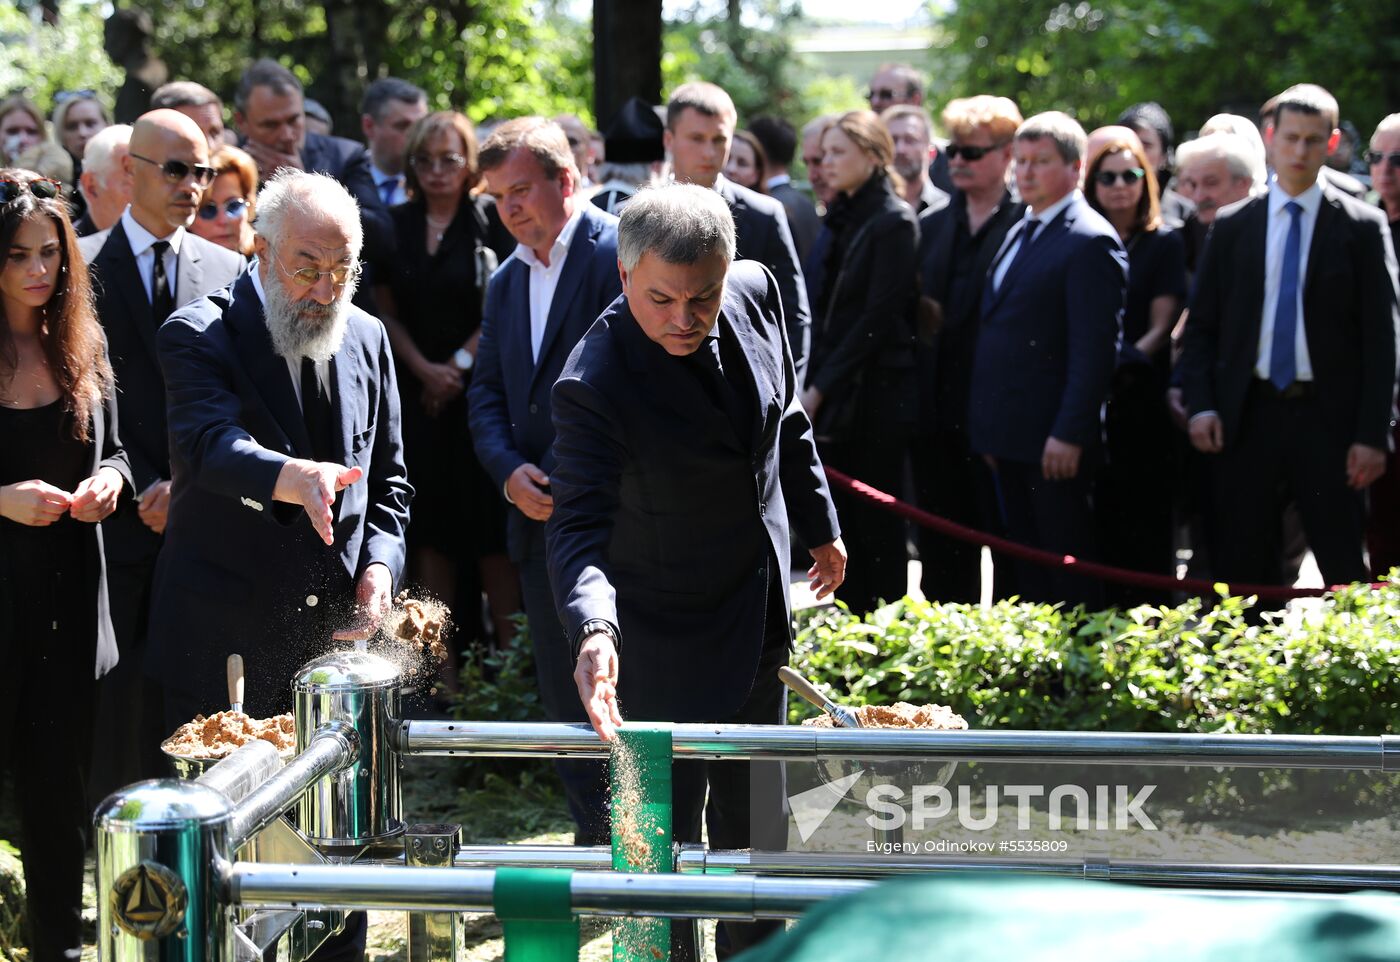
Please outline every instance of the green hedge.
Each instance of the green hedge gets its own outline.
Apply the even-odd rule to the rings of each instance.
[[[1400,721],[1400,584],[1393,578],[1384,588],[1350,587],[1288,616],[1253,611],[1253,601],[1226,597],[1210,608],[1195,600],[1174,608],[1092,611],[1006,601],[990,606],[930,603],[907,598],[858,619],[843,608],[812,609],[799,615],[795,667],[849,705],[940,702],[965,715],[971,727],[1050,730],[1371,735],[1395,732]],[[799,699],[790,699],[793,722],[816,712]]]

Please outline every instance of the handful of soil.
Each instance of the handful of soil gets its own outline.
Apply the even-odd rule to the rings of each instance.
[[[918,706],[905,702],[898,702],[890,706],[864,706],[852,709],[863,728],[946,730],[967,730],[968,726],[964,718],[945,706],[930,704]],[[828,728],[834,727],[833,718],[824,713],[818,717],[806,719],[801,723],[806,726]]]
[[[447,606],[432,598],[411,598],[405,589],[395,599],[392,607],[382,623],[380,636],[390,645],[401,650],[402,655],[411,656],[395,659],[402,663],[405,679],[424,673],[431,677],[436,674],[437,666],[445,662],[449,654],[444,639],[452,632],[451,614]],[[425,671],[424,661],[431,667]]]
[[[178,757],[192,759],[218,759],[227,756],[238,748],[257,740],[269,741],[280,753],[291,752],[295,747],[294,719],[290,713],[277,715],[266,719],[252,719],[243,712],[223,711],[210,716],[196,715],[195,719],[183,725],[160,745],[165,752]]]

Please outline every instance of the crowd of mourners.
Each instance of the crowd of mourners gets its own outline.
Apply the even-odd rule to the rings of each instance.
[[[951,100],[935,118],[918,71],[886,64],[869,81],[869,107],[814,118],[742,117],[721,87],[687,82],[659,106],[633,98],[596,133],[575,116],[471,121],[459,111],[430,111],[423,89],[391,77],[367,85],[354,138],[334,134],[290,69],[262,59],[245,69],[230,105],[199,83],[177,80],[154,91],[147,113],[115,125],[101,93],[65,90],[43,109],[19,94],[0,102],[0,636],[17,640],[0,687],[8,731],[36,724],[24,707],[34,678],[73,680],[92,704],[62,721],[73,753],[95,746],[92,771],[46,752],[0,750],[0,762],[53,792],[22,799],[28,829],[81,846],[82,805],[146,769],[169,714],[132,708],[161,701],[143,660],[171,496],[172,448],[155,332],[183,306],[236,285],[264,255],[305,292],[328,280],[383,323],[392,355],[412,509],[405,580],[449,604],[463,642],[508,639],[516,612],[553,617],[539,525],[551,516],[548,435],[537,452],[523,410],[548,422],[548,384],[519,383],[509,365],[567,358],[565,311],[598,316],[618,294],[615,246],[587,246],[642,189],[672,180],[717,190],[735,217],[738,258],[762,262],[779,292],[789,352],[823,463],[934,514],[1020,544],[1152,574],[1189,573],[1240,584],[1291,584],[1309,550],[1328,585],[1382,577],[1400,561],[1400,473],[1394,465],[1397,313],[1395,244],[1400,223],[1400,113],[1378,119],[1364,143],[1324,88],[1304,83],[1277,94],[1249,117],[1228,113],[1176,122],[1156,103],[1125,105],[1115,124],[1088,131],[1062,111],[1029,116],[996,92]],[[938,601],[975,601],[984,595],[981,545],[924,530],[838,486],[833,491],[849,560],[838,598],[857,611],[907,594],[910,557],[921,560],[923,595]],[[328,174],[357,202],[363,254],[329,270],[296,262],[278,236],[298,215],[286,191],[259,191],[285,169]],[[1170,595],[996,555],[992,595],[1093,605],[1167,602]],[[37,958],[72,941],[71,877],[33,873]],[[339,416],[327,369],[308,360],[289,374],[315,443],[314,407]],[[81,617],[71,602],[101,585],[106,607]],[[281,294],[254,280],[271,316]]]

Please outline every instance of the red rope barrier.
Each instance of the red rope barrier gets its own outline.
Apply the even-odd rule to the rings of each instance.
[[[905,503],[888,494],[828,466],[824,470],[835,485],[922,526],[962,541],[986,546],[999,553],[1047,567],[1065,567],[1085,575],[1119,583],[1160,590],[1181,591],[1211,597],[1217,595],[1216,582],[1129,570],[1031,547],[967,527]],[[1230,594],[1280,600],[1322,596],[1341,586],[1325,589],[1296,588],[1274,585],[1233,584],[1228,586]]]

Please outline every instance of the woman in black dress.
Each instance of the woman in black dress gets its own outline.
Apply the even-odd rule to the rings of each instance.
[[[918,297],[917,270],[918,229],[914,211],[900,199],[892,170],[893,142],[876,115],[869,111],[851,111],[836,119],[822,135],[822,175],[835,196],[824,221],[833,238],[825,260],[824,279],[813,313],[812,349],[802,402],[813,422],[823,462],[887,492],[899,492],[917,403],[913,331]],[[848,576],[837,595],[854,611],[869,610],[878,600],[895,601],[906,595],[908,574],[905,525],[898,517],[838,490],[833,492],[849,554]]]
[[[1129,278],[1118,366],[1108,404],[1105,429],[1107,459],[1096,486],[1095,503],[1099,541],[1108,563],[1151,573],[1174,574],[1173,497],[1175,436],[1167,404],[1170,333],[1181,312],[1186,293],[1185,251],[1181,233],[1164,226],[1160,211],[1156,175],[1141,146],[1127,141],[1109,142],[1091,159],[1086,179],[1089,203],[1112,223],[1129,254]],[[1171,603],[1168,593],[1108,584],[1110,601],[1124,607],[1144,603]]]
[[[117,662],[117,649],[110,620],[100,522],[114,510],[123,491],[131,492],[130,469],[117,437],[114,384],[83,261],[57,183],[13,168],[0,170],[0,247],[5,257],[0,274],[0,732],[0,773],[8,769],[14,777],[21,825],[32,960],[46,962],[78,957],[82,947],[81,910],[84,849],[93,800],[85,798],[84,773],[88,770],[96,680]]]
[[[489,245],[487,210],[471,193],[478,181],[476,138],[469,120],[458,112],[436,112],[418,121],[408,135],[406,177],[409,202],[391,209],[395,247],[379,270],[376,294],[398,365],[407,467],[416,492],[408,538],[410,579],[450,606],[467,638],[481,637],[480,599],[484,589],[496,638],[505,641],[512,630],[510,616],[521,608],[517,576],[505,553],[506,514],[503,497],[476,460],[468,428],[465,392],[474,362],[486,284],[497,260]],[[455,658],[443,679],[450,688],[455,682]]]

